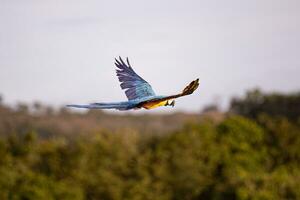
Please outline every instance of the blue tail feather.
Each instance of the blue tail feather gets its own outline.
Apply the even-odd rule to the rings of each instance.
[[[68,107],[80,108],[93,109],[111,109],[124,110],[128,110],[134,107],[127,102],[119,102],[117,103],[94,103],[86,105],[75,105],[77,104],[65,105]]]

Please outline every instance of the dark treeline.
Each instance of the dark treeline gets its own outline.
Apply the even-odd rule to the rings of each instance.
[[[290,120],[295,121],[299,119],[300,111],[300,92],[286,95],[286,94],[275,93],[267,94],[262,93],[259,89],[255,89],[247,92],[245,98],[236,98],[232,99],[231,104],[230,110],[238,114],[255,119],[256,118],[263,113],[273,116],[281,116],[285,117]]]
[[[256,90],[251,90],[243,97],[233,99],[228,112],[219,113],[216,105],[209,105],[202,114],[190,114],[178,113],[167,115],[115,115],[99,111],[92,111],[85,113],[74,113],[66,109],[55,111],[51,108],[37,103],[32,106],[21,104],[14,108],[0,104],[0,199],[105,199],[109,200],[120,199],[192,199],[296,199],[300,199],[300,98],[300,94],[266,94]]]

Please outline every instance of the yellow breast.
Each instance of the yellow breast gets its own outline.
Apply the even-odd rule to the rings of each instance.
[[[167,100],[163,100],[165,101],[161,101],[149,102],[145,103],[142,107],[146,109],[151,109],[156,108],[162,106],[164,106],[167,102]]]

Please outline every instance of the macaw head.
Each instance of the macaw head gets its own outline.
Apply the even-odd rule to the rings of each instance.
[[[175,100],[171,99],[172,100],[167,100],[166,104],[164,105],[166,106],[170,106],[174,107],[175,103]]]

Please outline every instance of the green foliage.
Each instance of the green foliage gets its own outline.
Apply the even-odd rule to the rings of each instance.
[[[299,183],[300,173],[299,166],[300,162],[299,155],[299,126],[295,125],[284,119],[274,119],[264,116],[260,117],[260,125],[248,119],[237,116],[232,116],[217,124],[207,121],[194,124],[188,124],[182,129],[174,133],[163,136],[144,137],[136,132],[128,131],[113,133],[102,132],[94,135],[90,138],[82,137],[72,140],[61,138],[45,139],[37,139],[35,133],[30,133],[20,137],[13,135],[0,141],[0,199],[7,199],[299,199]]]
[[[300,199],[300,123],[282,116],[276,117],[270,117],[270,115],[260,114],[254,120],[240,116],[225,116],[216,121],[207,119],[196,120],[175,131],[161,135],[157,134],[147,135],[140,131],[132,129],[121,129],[114,131],[95,130],[79,135],[74,135],[67,137],[63,134],[46,138],[41,136],[39,131],[30,122],[23,118],[25,129],[10,127],[13,132],[5,137],[0,138],[0,199],[94,199],[115,200],[124,199],[142,200],[163,199],[186,200],[207,199],[219,200],[226,199],[275,199],[292,200]],[[74,114],[63,111],[66,118],[72,118]],[[45,131],[56,131],[48,128],[43,127]]]
[[[258,89],[254,89],[247,92],[246,96],[243,98],[236,98],[232,99],[230,108],[231,112],[256,119],[260,114],[267,114],[273,116],[279,116],[288,118],[290,120],[297,121],[300,117],[300,92],[296,93],[288,94],[281,94],[275,93],[267,94],[262,92]]]

